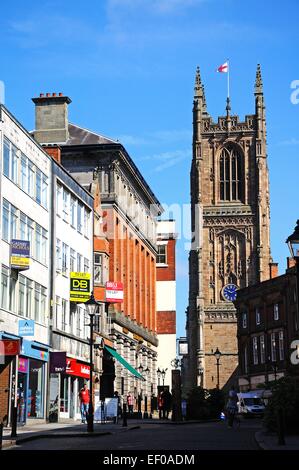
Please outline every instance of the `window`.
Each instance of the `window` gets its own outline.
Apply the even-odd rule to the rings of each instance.
[[[271,333],[271,358],[272,362],[275,362],[276,360],[276,344],[275,333]]]
[[[253,339],[253,361],[254,365],[257,365],[258,363],[258,340],[257,336],[254,336]]]
[[[274,316],[274,320],[279,320],[279,304],[274,304],[273,310]]]
[[[87,273],[89,272],[89,260],[86,258],[84,258],[84,272]]]
[[[69,219],[69,194],[65,188],[63,188],[63,218],[67,223]]]
[[[47,231],[44,229],[42,229],[42,238],[41,255],[41,262],[46,265],[47,263],[47,244],[48,246]]]
[[[58,238],[56,241],[56,271],[61,271],[62,267],[62,255],[61,246],[61,242]]]
[[[260,309],[258,307],[255,309],[256,319],[256,325],[260,325],[261,321]]]
[[[45,324],[46,322],[46,318],[47,300],[47,292],[46,288],[42,287],[41,288],[41,316],[40,321]]]
[[[84,234],[87,238],[89,234],[89,224],[90,216],[90,212],[85,209],[84,210]]]
[[[42,227],[38,224],[36,224],[35,239],[35,256],[36,260],[41,261],[41,245],[42,231]]]
[[[158,250],[157,260],[157,264],[167,264],[167,244],[161,244],[157,246]]]
[[[76,255],[75,251],[72,249],[70,249],[70,272],[75,272]]]
[[[2,239],[8,242],[10,241],[9,232],[9,222],[10,204],[4,199],[3,200],[2,222]]]
[[[260,351],[261,363],[264,364],[265,362],[265,340],[264,335],[261,335],[260,338]]]
[[[18,211],[14,206],[10,205],[10,239],[15,239],[17,238],[18,228]]]
[[[76,316],[77,314],[76,321],[76,336],[80,338],[82,333],[81,322],[81,317],[82,319],[81,312],[81,308],[79,307],[77,307],[77,309]]]
[[[11,176],[14,183],[17,184],[18,182],[18,162],[19,160],[18,155],[18,151],[16,147],[12,145],[12,174]]]
[[[39,204],[41,204],[42,198],[41,194],[42,180],[42,175],[41,171],[37,169],[36,172],[36,202]]]
[[[67,323],[67,301],[64,299],[62,299],[62,330],[65,331],[66,331]]]
[[[1,273],[1,289],[0,293],[1,299],[1,306],[3,309],[7,309],[8,299],[8,288],[9,274],[9,270],[6,268],[2,266]]]
[[[35,192],[34,183],[34,164],[33,166],[32,162],[28,161],[28,177],[27,184],[28,182],[27,193],[32,197],[33,197]]]
[[[33,300],[32,302],[33,294],[33,281],[31,281],[27,279],[26,301],[26,311],[25,316],[29,318],[32,318],[32,312]]]
[[[242,326],[243,328],[247,328],[247,313],[245,312],[243,313],[242,314]]]
[[[62,243],[62,273],[66,275],[68,272],[68,253],[69,247],[64,243]]]
[[[59,296],[56,296],[55,305],[55,313],[54,324],[54,328],[59,329],[60,329],[61,315],[61,300]]]
[[[234,147],[230,146],[223,148],[220,156],[220,200],[225,201],[237,201],[242,199],[242,183],[241,185],[242,175],[241,156]]]
[[[283,331],[279,331],[279,358],[280,360],[284,360],[284,335]]]
[[[16,313],[16,289],[17,279],[16,277],[12,277],[12,272],[9,281],[9,310],[15,313]]]
[[[18,314],[22,316],[26,316],[26,279],[23,275],[19,275],[19,299],[18,310]]]
[[[26,156],[22,154],[21,159],[21,189],[24,189],[22,190],[27,191],[27,171],[28,169],[27,160]]]
[[[3,158],[3,172],[5,176],[10,177],[10,144],[9,140],[4,137],[4,141]]]
[[[72,195],[71,197],[70,207],[71,215],[71,224],[75,229],[76,223],[76,200]]]
[[[41,320],[41,286],[37,283],[35,281],[34,286],[34,318],[36,322],[40,322]]]
[[[81,256],[78,252],[77,255],[77,270],[78,272],[82,272],[82,254]]]
[[[82,227],[83,219],[82,215],[83,209],[84,209],[82,204],[79,202],[78,201],[77,208],[77,228],[78,232],[82,233],[82,231],[83,225]]]
[[[62,189],[61,185],[57,184],[56,193],[56,211],[58,216],[61,216],[62,214]]]
[[[94,253],[94,282],[96,283],[103,284],[103,255],[99,253]]]
[[[42,177],[42,188],[41,199],[41,203],[44,208],[47,208],[48,206],[48,180],[47,176],[43,174]]]

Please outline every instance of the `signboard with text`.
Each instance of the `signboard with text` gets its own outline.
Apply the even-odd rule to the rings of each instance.
[[[11,268],[21,270],[25,270],[29,269],[30,261],[30,241],[13,239],[11,240],[10,263]]]
[[[70,301],[80,303],[84,303],[90,299],[90,289],[91,277],[90,273],[78,272],[70,272]]]
[[[56,374],[59,373],[65,373],[66,371],[66,361],[67,363],[66,356],[66,352],[62,352],[61,351],[57,352],[50,352],[50,373]]]
[[[18,340],[0,340],[0,356],[15,356],[19,354],[20,352],[20,341]]]
[[[107,282],[106,283],[106,302],[115,303],[119,303],[123,302],[124,298],[124,294],[123,283],[121,282],[117,282],[109,281]]]
[[[18,327],[19,325],[19,336],[23,337],[26,336],[34,336],[34,328],[35,324],[34,320],[19,320]]]
[[[67,358],[66,365],[66,372],[67,374],[88,379],[90,378],[90,366],[86,364],[78,362],[76,359]]]

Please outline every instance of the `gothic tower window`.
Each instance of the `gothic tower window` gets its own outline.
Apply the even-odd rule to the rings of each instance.
[[[242,193],[242,179],[243,181],[242,172],[242,165],[241,156],[239,152],[233,147],[229,146],[222,149],[220,156],[220,201],[241,201],[243,196]]]

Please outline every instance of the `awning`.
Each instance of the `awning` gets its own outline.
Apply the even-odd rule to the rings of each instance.
[[[143,376],[134,368],[114,349],[106,345],[105,344],[105,349],[116,359],[130,372],[136,377],[139,379],[144,380],[145,380]]]

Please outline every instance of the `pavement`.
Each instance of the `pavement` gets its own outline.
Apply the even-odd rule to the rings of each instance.
[[[270,433],[262,430],[255,433],[255,439],[260,449],[264,450],[285,451],[299,450],[299,435],[285,435],[285,445],[278,445],[278,437],[276,433]]]
[[[209,423],[211,424],[220,420],[210,420],[209,422],[201,421],[190,421],[174,422],[170,420],[161,420],[153,418],[154,419],[127,419],[127,426],[123,426],[123,421],[119,419],[118,423],[109,422],[101,423],[94,423],[94,433],[88,433],[87,429],[87,425],[78,421],[68,420],[58,423],[39,423],[37,422],[28,424],[17,429],[17,438],[11,438],[11,429],[4,427],[2,447],[5,450],[13,447],[16,445],[21,445],[27,442],[39,439],[83,438],[95,438],[101,436],[117,435],[138,429],[143,428],[143,429],[155,427],[157,425],[166,425],[170,426],[187,425]],[[261,427],[254,433],[255,441],[259,449],[264,450],[299,450],[299,436],[289,435],[285,437],[285,445],[279,445],[277,434],[267,432]]]
[[[59,423],[48,423],[44,422],[40,423],[37,421],[31,423],[17,428],[17,437],[11,438],[11,428],[4,428],[2,446],[3,449],[26,442],[37,439],[72,437],[95,437],[118,433],[140,428],[141,425],[152,424],[182,425],[183,424],[201,423],[203,421],[185,421],[174,423],[171,419],[165,420],[154,419],[127,419],[127,426],[123,426],[123,420],[121,419],[116,423],[109,421],[102,423],[94,423],[94,432],[90,434],[87,430],[87,424],[84,424],[79,421],[69,420],[63,420]],[[218,420],[210,420],[214,422]]]

